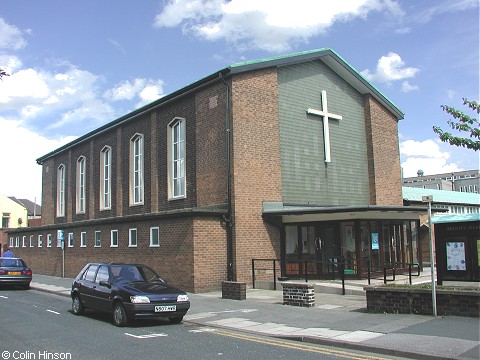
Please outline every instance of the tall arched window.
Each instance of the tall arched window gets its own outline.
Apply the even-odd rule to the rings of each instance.
[[[143,135],[137,134],[130,140],[130,204],[134,205],[139,204],[143,204],[144,198],[144,180],[143,176],[144,170],[144,148]]]
[[[61,217],[65,216],[65,167],[62,163],[58,168],[57,171],[57,210],[56,208],[57,217]]]
[[[185,165],[186,151],[186,123],[184,118],[176,118],[169,124],[168,131],[168,176],[169,198],[173,199],[178,198],[184,198],[186,195],[186,169]]]
[[[100,172],[101,176],[100,185],[100,209],[104,210],[111,208],[111,163],[112,151],[109,146],[105,146],[102,150],[100,156]]]
[[[86,203],[86,160],[84,156],[81,156],[77,161],[77,172],[76,195],[76,213],[85,213]]]

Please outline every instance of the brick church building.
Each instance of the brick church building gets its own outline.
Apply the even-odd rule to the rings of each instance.
[[[362,276],[362,263],[369,261],[380,269],[386,264],[421,262],[418,235],[420,207],[403,207],[398,134],[398,122],[404,114],[332,49],[322,49],[232,65],[111,122],[37,159],[43,169],[42,206],[42,226],[9,231],[9,240],[15,254],[24,258],[36,273],[73,277],[89,261],[140,262],[151,266],[172,283],[188,291],[201,292],[220,289],[223,280],[252,283],[252,259],[278,259],[281,276],[300,277],[306,272],[317,278],[327,275],[332,262],[344,258],[348,276]]]

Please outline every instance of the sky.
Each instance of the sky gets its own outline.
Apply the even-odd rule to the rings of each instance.
[[[479,0],[473,0],[222,0],[81,0],[2,0],[0,14],[0,67],[11,75],[0,80],[0,194],[41,202],[41,168],[36,159],[79,137],[137,108],[184,87],[234,63],[321,48],[332,48],[405,113],[399,124],[400,153],[404,178],[414,176],[420,168],[426,175],[479,168],[479,153],[442,143],[432,129],[435,124],[449,131],[447,122],[451,117],[441,109],[441,105],[453,106],[471,116],[478,116],[463,105],[462,98],[479,101]]]

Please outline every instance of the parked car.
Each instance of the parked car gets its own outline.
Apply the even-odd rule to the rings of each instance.
[[[4,257],[0,257],[0,285],[18,285],[26,289],[30,289],[30,284],[32,280],[32,271],[27,265],[24,260],[20,258]]]
[[[168,318],[171,323],[180,323],[191,306],[186,292],[170,286],[153,270],[145,265],[137,264],[103,263],[88,263],[80,272],[73,282],[71,291],[72,303],[72,312],[76,315],[80,315],[88,308],[113,313],[113,321],[116,326],[125,326],[130,320],[141,319]]]

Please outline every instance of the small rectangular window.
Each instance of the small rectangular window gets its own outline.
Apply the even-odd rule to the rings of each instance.
[[[111,247],[118,247],[118,230],[111,230]]]
[[[15,239],[15,247],[20,247],[19,239],[18,235]]]
[[[159,228],[157,227],[154,227],[150,228],[150,247],[159,247]]]
[[[30,235],[29,240],[29,245],[30,247],[34,247],[34,235]]]
[[[135,228],[131,229],[129,229],[129,247],[136,247],[137,245],[137,229]]]
[[[51,234],[47,234],[47,247],[51,247],[52,245],[52,236]]]
[[[10,247],[14,247],[14,238],[12,237],[10,237],[9,244]]]
[[[80,237],[80,247],[86,247],[86,232],[81,232]]]
[[[69,233],[68,236],[68,247],[73,247],[74,245],[74,233]]]
[[[22,247],[26,247],[26,236],[22,236]]]
[[[38,244],[37,244],[39,248],[40,246],[40,249],[43,245],[43,237],[42,235],[38,235]]]
[[[95,231],[95,240],[94,247],[101,247],[101,232],[99,231]]]

